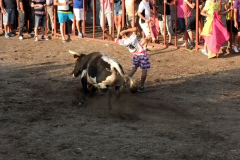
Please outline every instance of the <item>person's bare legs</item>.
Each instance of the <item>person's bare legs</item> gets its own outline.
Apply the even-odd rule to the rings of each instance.
[[[142,70],[141,81],[140,87],[144,87],[145,82],[146,80],[147,74],[147,70]]]
[[[128,74],[129,77],[132,77],[137,70],[138,68],[137,67],[133,67],[132,69]]]
[[[78,34],[81,33],[80,30],[80,21],[77,21],[76,19],[76,24],[78,32]]]
[[[9,25],[4,25],[5,30],[5,34],[8,34],[9,32]]]
[[[35,33],[35,37],[39,36],[38,35],[38,27],[36,28],[34,28]]]
[[[190,40],[192,41],[190,42],[194,42],[193,37],[193,32],[192,31],[188,31],[188,35]]]
[[[44,26],[43,28],[41,25],[41,31],[43,37],[45,34]]]
[[[234,46],[237,46],[239,43],[239,39],[240,33],[239,31],[235,37]]]
[[[64,30],[63,32],[64,28],[63,30],[64,26],[64,23],[60,23],[60,30],[63,42],[65,39],[64,34]]]
[[[114,21],[116,29],[118,29],[118,15],[114,15]],[[117,37],[118,39],[118,35],[117,33]],[[103,25],[105,25],[104,23]]]

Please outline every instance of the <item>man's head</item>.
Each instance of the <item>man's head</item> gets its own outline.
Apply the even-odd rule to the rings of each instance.
[[[127,39],[131,36],[131,32],[123,32],[129,28],[125,27],[127,26],[123,27],[120,33],[120,36],[123,36],[121,37]]]

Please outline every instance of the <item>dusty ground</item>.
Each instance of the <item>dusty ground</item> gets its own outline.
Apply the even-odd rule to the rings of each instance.
[[[221,55],[219,59],[209,60],[199,52],[189,52],[185,50],[174,50],[162,48],[150,48],[149,55],[152,67],[147,78],[147,94],[132,94],[127,91],[124,92],[119,100],[113,102],[113,109],[107,116],[105,111],[107,102],[106,95],[97,91],[93,96],[88,98],[85,106],[77,106],[81,91],[80,78],[73,79],[71,75],[74,65],[73,57],[68,53],[68,48],[84,53],[89,53],[93,51],[101,51],[118,60],[127,73],[131,67],[131,54],[125,49],[117,45],[81,40],[75,40],[63,45],[59,39],[42,42],[34,42],[33,38],[18,41],[18,37],[7,39],[0,35],[0,160],[22,160],[26,159],[35,160],[39,159],[46,160],[86,160],[93,159],[124,160],[160,159],[169,160],[188,159],[193,160],[197,159],[208,160],[212,159],[225,160],[235,160],[240,159],[240,146],[239,141],[240,133],[240,87],[239,66],[240,58],[239,54]],[[133,78],[138,82],[141,74],[140,69]]]

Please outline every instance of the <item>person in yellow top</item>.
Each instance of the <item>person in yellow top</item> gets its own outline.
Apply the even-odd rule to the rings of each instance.
[[[208,0],[206,3],[206,4],[201,12],[201,15],[205,16],[207,21],[206,22],[204,26],[203,31],[201,35],[210,36],[210,34],[209,34],[212,30],[212,23],[214,16],[214,12],[217,11],[219,15],[227,13],[231,10],[232,10],[232,7],[231,7],[225,11],[220,11],[219,4],[219,3],[215,1],[217,0]],[[203,54],[206,55],[210,58],[212,58],[216,56],[217,55],[208,55],[206,42],[205,41],[204,48],[202,51]]]
[[[234,35],[235,38],[238,32],[238,30],[234,25],[234,17],[233,13],[229,12],[226,17],[226,19],[227,29],[230,35],[231,27],[231,22],[232,24],[232,32]],[[226,0],[225,2],[224,9],[227,10],[231,7],[231,0]],[[233,48],[235,52],[239,52],[236,46],[235,44]],[[227,49],[228,49],[232,48],[230,46],[230,40],[229,38],[228,43]],[[234,4],[234,1],[236,0],[233,0],[232,4]]]

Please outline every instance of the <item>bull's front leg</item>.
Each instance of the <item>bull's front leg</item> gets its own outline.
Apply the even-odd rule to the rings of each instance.
[[[82,88],[82,95],[81,102],[78,104],[80,105],[84,104],[85,98],[87,91],[87,79],[86,75],[81,78]]]

